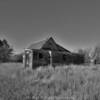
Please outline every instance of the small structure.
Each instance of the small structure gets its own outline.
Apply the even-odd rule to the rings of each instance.
[[[55,40],[51,37],[47,39],[33,44],[31,45],[26,49],[25,49],[23,57],[23,63],[25,67],[28,67],[33,69],[39,66],[45,66],[49,65],[53,66],[65,64],[69,64],[73,62],[72,56],[73,58],[73,53],[72,53],[68,50],[67,50],[55,42]],[[75,57],[75,54],[74,55]]]

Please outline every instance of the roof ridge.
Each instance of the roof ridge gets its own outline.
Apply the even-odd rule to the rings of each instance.
[[[32,47],[35,43],[35,45],[40,43],[42,42],[43,44],[41,45],[43,45],[50,39],[48,38],[40,40],[39,40],[32,43],[31,44],[28,48]]]

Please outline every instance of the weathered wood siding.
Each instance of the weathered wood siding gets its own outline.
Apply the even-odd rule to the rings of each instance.
[[[61,65],[76,64],[83,64],[84,62],[84,57],[83,56],[78,54],[74,54],[62,52],[52,51],[52,65],[54,66]],[[35,68],[39,66],[45,66],[50,65],[50,56],[49,51],[43,50],[33,50],[33,68]]]

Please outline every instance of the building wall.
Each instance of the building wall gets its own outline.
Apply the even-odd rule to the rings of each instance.
[[[40,66],[45,66],[50,65],[55,66],[62,65],[77,64],[83,64],[84,62],[84,57],[82,55],[76,54],[72,53],[74,54],[64,52],[52,51],[51,54],[51,60],[50,57],[49,51],[45,50],[35,50],[35,49],[31,51],[28,51],[28,54],[26,50],[25,55],[26,55],[25,58],[25,67],[29,67],[34,69]]]
[[[73,54],[64,52],[52,51],[51,56],[52,54],[51,58],[52,56],[52,64],[50,63],[51,61],[50,60],[50,56],[49,51],[45,50],[33,50],[33,69],[39,66],[45,66],[50,65],[54,66],[61,65],[76,64],[80,64],[84,63],[84,57],[80,55],[76,54]]]
[[[49,65],[50,61],[50,59],[49,52],[44,50],[33,50],[33,68],[40,66],[45,66]]]

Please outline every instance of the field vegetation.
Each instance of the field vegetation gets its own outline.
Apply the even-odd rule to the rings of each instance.
[[[0,100],[99,100],[100,96],[100,70],[99,65],[93,66],[95,65],[87,66],[70,65],[68,66],[59,66],[54,69],[52,67],[48,66],[43,68],[44,67],[39,67],[38,69],[34,70],[29,69],[25,69],[22,64],[10,63],[6,63],[4,64],[0,64]]]

